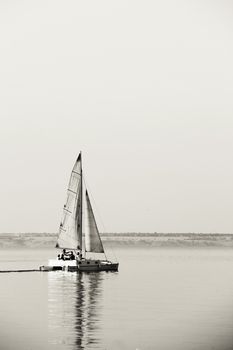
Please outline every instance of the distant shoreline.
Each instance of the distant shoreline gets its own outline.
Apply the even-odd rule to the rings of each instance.
[[[186,248],[213,248],[224,247],[233,248],[233,233],[156,233],[134,233],[102,233],[101,236],[105,246],[109,245],[123,247],[153,247]],[[56,243],[57,233],[0,233],[0,249],[23,248],[32,248],[33,249],[54,248]]]

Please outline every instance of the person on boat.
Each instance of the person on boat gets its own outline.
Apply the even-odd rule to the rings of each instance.
[[[74,260],[75,258],[73,251],[71,251],[69,256],[70,260]]]
[[[68,251],[67,253],[66,249],[63,249],[62,253],[59,257],[58,255],[58,259],[67,260],[74,260],[75,258],[73,251]]]
[[[81,251],[77,251],[76,254],[76,258],[77,260],[81,260],[82,258],[82,252]]]
[[[67,254],[66,249],[63,249],[62,252],[61,256],[60,254],[60,259],[63,260],[69,260],[67,258]]]

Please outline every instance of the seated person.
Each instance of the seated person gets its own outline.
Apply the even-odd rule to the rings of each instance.
[[[66,253],[66,249],[63,249],[62,252],[62,254],[59,254],[58,257],[59,260],[69,260],[69,256],[67,252]]]
[[[77,260],[82,260],[82,252],[81,251],[77,251],[76,256]]]
[[[67,253],[66,249],[63,249],[62,254],[58,254],[58,260],[75,260],[75,256],[73,251],[68,251]],[[78,252],[77,254],[77,258],[80,259],[82,255],[80,255],[82,254]]]
[[[67,253],[66,249],[63,249],[62,253],[60,257],[60,259],[65,260],[74,260],[75,258],[73,251],[68,251]]]
[[[70,260],[75,260],[75,257],[73,251],[71,251],[69,256]]]

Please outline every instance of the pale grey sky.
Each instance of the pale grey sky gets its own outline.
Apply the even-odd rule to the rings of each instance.
[[[103,220],[107,231],[210,232],[233,232],[233,52],[233,6],[231,1],[190,0],[140,1],[131,0],[105,1],[64,1],[56,0],[26,1],[1,0],[0,5],[0,116],[1,120],[0,139],[1,172],[0,177],[0,232],[57,231],[66,194],[66,189],[71,169],[81,148],[83,155],[84,170],[92,195]]]

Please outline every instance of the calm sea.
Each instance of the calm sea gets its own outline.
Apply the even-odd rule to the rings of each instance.
[[[138,247],[138,248],[117,249],[117,256],[120,263],[119,273],[95,273],[83,274],[60,272],[0,273],[1,288],[0,307],[0,350],[25,350],[29,349],[52,350],[74,350],[83,349],[116,350],[123,349],[194,350],[233,349],[233,249],[163,249]],[[1,250],[0,255],[0,269],[35,268],[46,263],[47,259],[56,256],[56,250]]]

